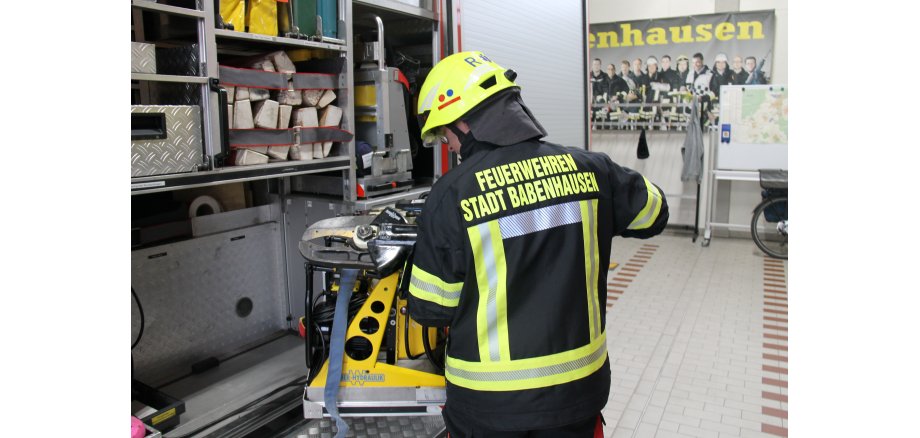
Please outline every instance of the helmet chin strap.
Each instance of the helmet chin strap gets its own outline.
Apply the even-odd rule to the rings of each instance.
[[[451,130],[457,137],[461,144],[466,140],[466,137],[470,134],[464,132],[457,127],[452,123],[451,123],[447,125],[447,128]]]

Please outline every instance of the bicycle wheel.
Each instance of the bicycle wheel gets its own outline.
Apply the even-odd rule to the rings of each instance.
[[[771,257],[781,259],[788,259],[788,216],[784,214],[782,218],[770,217],[768,221],[768,211],[772,215],[776,210],[787,211],[788,206],[787,197],[777,197],[764,200],[755,208],[751,224],[752,237],[756,245],[766,254]]]

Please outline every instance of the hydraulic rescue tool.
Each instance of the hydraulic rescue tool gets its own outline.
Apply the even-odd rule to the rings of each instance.
[[[409,416],[440,415],[445,398],[445,380],[443,376],[445,333],[439,329],[423,327],[410,318],[406,307],[412,255],[418,227],[409,221],[420,212],[424,199],[398,205],[406,214],[389,207],[376,215],[338,217],[317,222],[306,230],[299,245],[307,270],[306,315],[300,321],[306,345],[306,364],[309,370],[309,377],[304,396],[304,414],[306,418],[334,417],[342,428],[337,416]],[[314,294],[314,276],[322,276],[323,291]]]
[[[384,34],[383,21],[379,16],[371,16],[377,27],[376,41],[365,42],[358,46],[357,56],[361,62],[354,74],[355,90],[356,138],[371,145],[372,152],[358,158],[364,161],[364,168],[370,169],[370,173],[357,178],[358,197],[362,198],[409,190],[413,184],[413,157],[417,149],[416,140],[420,135],[410,127],[410,120],[414,123],[408,80],[399,69],[385,66]]]

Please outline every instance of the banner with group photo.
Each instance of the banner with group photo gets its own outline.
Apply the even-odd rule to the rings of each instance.
[[[714,73],[716,69],[716,61],[722,61],[719,80],[733,85],[770,83],[775,32],[775,11],[764,11],[725,13],[658,19],[591,24],[588,37],[590,97],[594,107],[601,103],[619,101],[620,106],[629,107],[628,103],[660,103],[668,100],[668,93],[673,98],[677,92],[698,93],[709,92],[711,83],[716,100],[718,85],[703,70]],[[695,60],[693,55],[702,55],[702,59]],[[655,64],[650,73],[649,63]],[[674,73],[681,73],[679,81]],[[623,82],[611,76],[616,74]],[[655,121],[662,120],[660,113]],[[615,98],[619,91],[621,97]]]

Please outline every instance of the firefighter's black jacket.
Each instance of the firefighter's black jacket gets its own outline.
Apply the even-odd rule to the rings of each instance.
[[[418,222],[419,230],[410,282],[409,315],[426,326],[450,326],[447,354],[447,412],[454,421],[467,421],[491,430],[530,430],[561,426],[598,414],[607,401],[610,385],[610,370],[605,338],[606,280],[613,236],[648,238],[661,233],[668,220],[668,205],[660,189],[636,172],[613,163],[607,155],[535,140],[502,147],[479,141],[468,135],[461,146],[462,163],[434,184]]]

